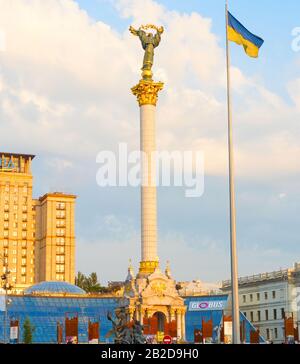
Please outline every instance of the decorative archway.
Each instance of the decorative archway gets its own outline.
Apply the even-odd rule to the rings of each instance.
[[[151,316],[146,318],[145,316],[144,321],[144,333],[150,335],[155,335],[159,332],[165,332],[167,319],[166,315],[162,312],[161,311],[157,311]]]

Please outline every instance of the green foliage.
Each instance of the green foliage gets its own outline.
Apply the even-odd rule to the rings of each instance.
[[[97,293],[101,292],[101,286],[98,280],[97,274],[94,272],[89,275],[90,276],[86,276],[82,273],[80,272],[79,271],[75,280],[75,284],[79,287],[86,291],[88,293]]]
[[[30,344],[32,343],[32,339],[33,333],[35,329],[31,324],[30,320],[27,316],[26,318],[23,325],[23,342],[26,344]]]

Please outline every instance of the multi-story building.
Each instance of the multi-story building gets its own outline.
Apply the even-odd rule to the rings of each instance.
[[[37,281],[65,281],[74,283],[75,279],[75,263],[74,259],[75,253],[74,213],[75,201],[75,196],[58,193],[49,193],[34,201],[36,212],[36,256],[39,263],[36,267],[36,273]]]
[[[31,163],[35,156],[26,154],[0,153],[0,271],[9,270],[9,282],[17,292],[35,283],[46,280],[61,280],[74,283],[75,268],[74,263],[75,250],[74,215],[75,196],[58,193],[47,194],[36,201],[32,196],[33,177],[31,171]]]
[[[239,297],[240,311],[260,330],[260,334],[268,340],[277,343],[285,342],[284,317],[293,314],[295,326],[300,324],[300,320],[299,303],[297,299],[297,294],[299,297],[300,277],[300,264],[296,263],[292,269],[287,269],[278,271],[239,278]],[[230,294],[231,288],[231,281],[222,281],[222,291]],[[231,294],[229,300],[229,308],[231,305]]]

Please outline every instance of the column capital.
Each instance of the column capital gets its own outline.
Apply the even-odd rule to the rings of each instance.
[[[158,92],[162,90],[164,85],[162,82],[156,82],[150,81],[140,80],[138,84],[135,86],[131,88],[132,94],[136,96],[139,104],[139,106],[146,105],[151,105],[156,106],[158,96]]]

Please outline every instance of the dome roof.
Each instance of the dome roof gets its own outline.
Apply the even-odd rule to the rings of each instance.
[[[66,282],[54,281],[44,281],[46,282],[41,282],[30,287],[25,290],[24,293],[28,295],[33,294],[64,294],[79,295],[83,295],[87,293],[84,290],[77,286]]]

